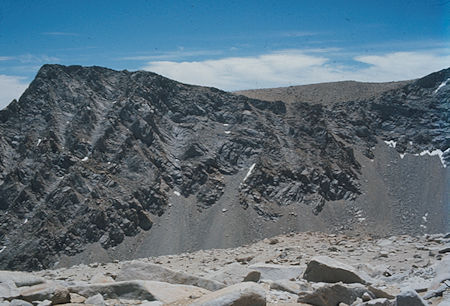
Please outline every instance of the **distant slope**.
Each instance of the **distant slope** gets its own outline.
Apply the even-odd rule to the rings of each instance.
[[[383,83],[371,83],[351,81],[342,81],[340,82],[334,82],[285,87],[236,91],[235,94],[239,94],[251,98],[269,101],[302,102],[326,104],[326,105],[339,102],[364,100],[378,96],[384,92],[394,89],[400,88],[412,82],[412,81],[387,82]]]

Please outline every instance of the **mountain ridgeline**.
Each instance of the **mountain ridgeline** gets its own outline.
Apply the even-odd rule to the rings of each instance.
[[[450,164],[450,96],[450,68],[379,92],[369,97],[333,103],[309,103],[305,101],[264,101],[211,88],[183,84],[149,72],[116,71],[99,67],[44,65],[23,95],[0,112],[0,268],[34,270],[53,266],[61,258],[75,258],[96,244],[111,258],[124,258],[212,247],[227,247],[289,230],[371,230],[363,223],[383,224],[380,233],[419,233],[423,231],[440,232],[448,229],[448,171],[446,165]],[[401,185],[390,190],[381,182],[406,183],[415,180],[409,176],[426,179],[413,190]],[[351,219],[348,213],[361,211],[364,205],[366,216]],[[392,219],[387,218],[379,211],[387,207]],[[429,224],[420,226],[426,210]],[[381,190],[387,190],[383,199],[377,198]],[[396,160],[393,166],[386,158]]]

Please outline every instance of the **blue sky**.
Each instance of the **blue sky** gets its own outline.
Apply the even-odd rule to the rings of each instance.
[[[362,81],[386,81],[416,78],[437,70],[450,66],[450,0],[332,1],[279,1],[150,1],[42,0],[38,1],[0,0],[0,108],[19,96],[33,78],[40,66],[46,63],[98,65],[115,69],[148,70],[188,83],[212,86],[227,90],[284,86],[351,79]]]

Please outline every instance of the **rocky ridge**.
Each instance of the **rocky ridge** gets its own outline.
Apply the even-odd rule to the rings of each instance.
[[[146,231],[152,232],[156,221],[166,217],[175,202],[180,202],[176,209],[193,209],[200,215],[207,215],[219,204],[226,201],[241,217],[254,214],[261,219],[262,228],[291,214],[299,221],[319,215],[331,203],[338,201],[352,202],[361,195],[361,152],[366,162],[373,159],[376,144],[382,140],[393,146],[400,154],[419,155],[426,152],[439,155],[445,166],[449,160],[449,86],[444,84],[450,76],[450,69],[444,70],[367,100],[340,102],[329,106],[298,101],[293,103],[262,101],[209,88],[182,84],[149,72],[116,71],[99,67],[44,65],[20,99],[0,112],[0,268],[34,270],[51,267],[63,255],[72,256],[82,251],[90,244],[97,244],[107,250],[112,250]],[[434,221],[436,231],[443,231],[449,220]],[[234,234],[247,240],[251,241],[253,233],[249,231],[246,235]],[[203,240],[199,230],[190,236]],[[419,228],[413,226],[407,232],[417,232]],[[443,215],[439,210],[429,217]],[[447,205],[437,202],[443,210]],[[153,245],[145,245],[151,251]]]
[[[403,87],[413,82],[413,80],[409,81],[394,82],[378,83],[367,83],[352,81],[347,81],[324,83],[284,87],[236,91],[235,94],[243,95],[255,99],[270,101],[283,101],[287,103],[294,103],[300,101],[316,104],[326,105],[330,105],[341,102],[354,101],[359,101],[374,98],[386,92]]]
[[[416,237],[404,235],[379,239],[369,236],[353,236],[309,232],[289,234],[270,238],[234,249],[215,249],[111,263],[94,263],[53,270],[45,270],[33,273],[0,271],[0,305],[208,305],[321,305],[326,306],[343,305],[448,305],[450,301],[450,288],[449,251],[450,235],[439,234]]]

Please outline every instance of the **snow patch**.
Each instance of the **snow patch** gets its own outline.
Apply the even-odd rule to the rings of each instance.
[[[447,85],[447,84],[450,79],[450,78],[446,79],[445,81],[441,83],[433,93],[435,94],[442,88]]]
[[[256,164],[257,163],[253,163],[250,167],[246,175],[243,180],[244,183],[246,180],[251,174]]]
[[[182,196],[181,195],[179,191],[174,191],[174,193],[173,191],[174,195],[178,196]]]
[[[358,222],[360,222],[360,223],[366,220],[366,218],[364,217],[360,217],[362,218],[358,218]]]
[[[426,221],[427,223],[427,219],[428,213],[425,213],[424,217],[423,215],[422,218],[425,223]]]
[[[80,160],[83,162],[88,161],[89,158],[87,156],[82,159]]]
[[[28,222],[28,218],[26,218],[23,223],[24,224],[26,224]]]
[[[37,142],[36,146],[39,146],[41,144],[42,140],[40,137]]]
[[[6,248],[6,246],[4,246],[0,249],[0,253],[2,253]]]
[[[444,151],[437,149],[432,151],[426,150],[418,154],[413,154],[416,156],[423,156],[427,155],[432,156],[437,156],[439,157],[444,168],[446,168],[445,159],[444,161],[443,155],[449,153],[450,153],[450,148],[449,148]]]
[[[402,154],[401,152],[400,154],[400,158],[403,159],[405,157],[406,153]]]
[[[224,123],[224,124],[222,125],[226,127],[230,125],[226,123]]]
[[[397,142],[393,140],[389,140],[391,141],[384,141],[389,147],[396,148],[396,146]]]
[[[420,225],[421,228],[426,229],[427,227],[428,226],[422,225]]]
[[[230,132],[232,131],[226,131],[223,133],[228,134],[232,133]]]

